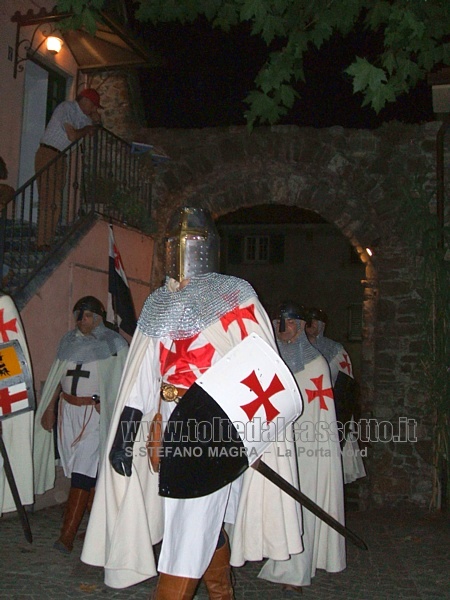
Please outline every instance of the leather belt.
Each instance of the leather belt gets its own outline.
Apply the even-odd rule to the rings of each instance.
[[[98,403],[100,397],[96,396],[81,397],[76,396],[69,394],[65,392],[60,393],[64,399],[69,403],[76,406],[94,405]]]
[[[58,153],[62,152],[58,149],[50,145],[44,143],[40,143],[40,147],[43,147],[54,151]]]
[[[161,383],[161,398],[165,401],[170,402],[174,401],[177,402],[183,397],[187,390],[188,389],[177,387],[171,384],[165,383]]]

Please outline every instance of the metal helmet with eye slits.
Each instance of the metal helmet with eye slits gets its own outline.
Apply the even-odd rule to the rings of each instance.
[[[219,265],[219,236],[212,217],[207,209],[196,207],[181,207],[174,213],[169,222],[166,235],[166,275],[180,282],[193,276],[218,271]]]

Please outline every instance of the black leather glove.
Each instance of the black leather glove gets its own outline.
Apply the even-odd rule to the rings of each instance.
[[[122,412],[112,447],[109,454],[109,459],[112,466],[117,473],[123,476],[130,477],[132,472],[133,451],[133,447],[135,439],[143,413],[137,409],[125,406]]]

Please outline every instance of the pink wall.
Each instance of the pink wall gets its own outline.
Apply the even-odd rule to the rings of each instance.
[[[54,358],[57,346],[62,335],[74,327],[72,308],[79,298],[86,295],[95,295],[107,306],[108,282],[108,249],[109,229],[107,221],[99,220],[78,245],[55,271],[28,303],[21,313],[31,356],[36,394],[39,402],[42,387]],[[144,302],[150,291],[150,278],[154,243],[152,238],[125,227],[114,225],[114,237],[124,265],[124,269],[129,283],[137,315],[138,317]]]
[[[9,173],[7,183],[16,188],[17,184],[22,126],[25,72],[20,70],[14,79],[14,54],[17,28],[17,24],[10,20],[17,10],[24,16],[31,9],[36,15],[43,6],[50,12],[55,4],[55,0],[40,0],[36,2],[32,0],[1,0],[0,5],[0,154],[4,159],[7,165]],[[75,93],[75,83],[77,71],[77,65],[68,48],[64,46],[58,55],[51,55],[43,43],[36,54],[36,58],[43,64],[51,67],[55,67],[71,81],[71,90],[68,98],[73,98]],[[33,40],[33,49],[37,49],[46,34],[50,32],[48,25],[37,30]],[[20,40],[31,40],[36,26],[21,27]],[[26,44],[20,44],[18,57],[25,57]],[[19,66],[24,68],[28,61],[23,61]],[[45,103],[45,97],[41,100]]]

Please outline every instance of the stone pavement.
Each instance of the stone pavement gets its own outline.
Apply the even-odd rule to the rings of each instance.
[[[257,579],[257,574],[262,563],[247,563],[244,567],[234,570],[236,600],[284,600],[288,598],[302,598],[306,600],[350,599],[355,600],[381,600],[450,599],[450,527],[448,515],[433,515],[417,509],[400,511],[388,509],[364,512],[348,512],[347,526],[365,540],[370,550],[364,551],[348,543],[348,567],[344,572],[336,574],[318,572],[310,587],[305,588],[302,596],[294,592],[284,593],[276,585]],[[79,559],[83,541],[78,540],[71,556],[63,556],[52,548],[53,541],[57,538],[61,521],[63,506],[57,506],[28,514],[34,538],[32,544],[26,542],[16,514],[6,515],[0,518],[0,598],[11,600],[32,600],[91,599],[102,598],[122,600],[145,600],[155,585],[156,579],[120,591],[104,586],[102,569],[83,564]],[[203,600],[209,598],[201,585],[196,598]]]

